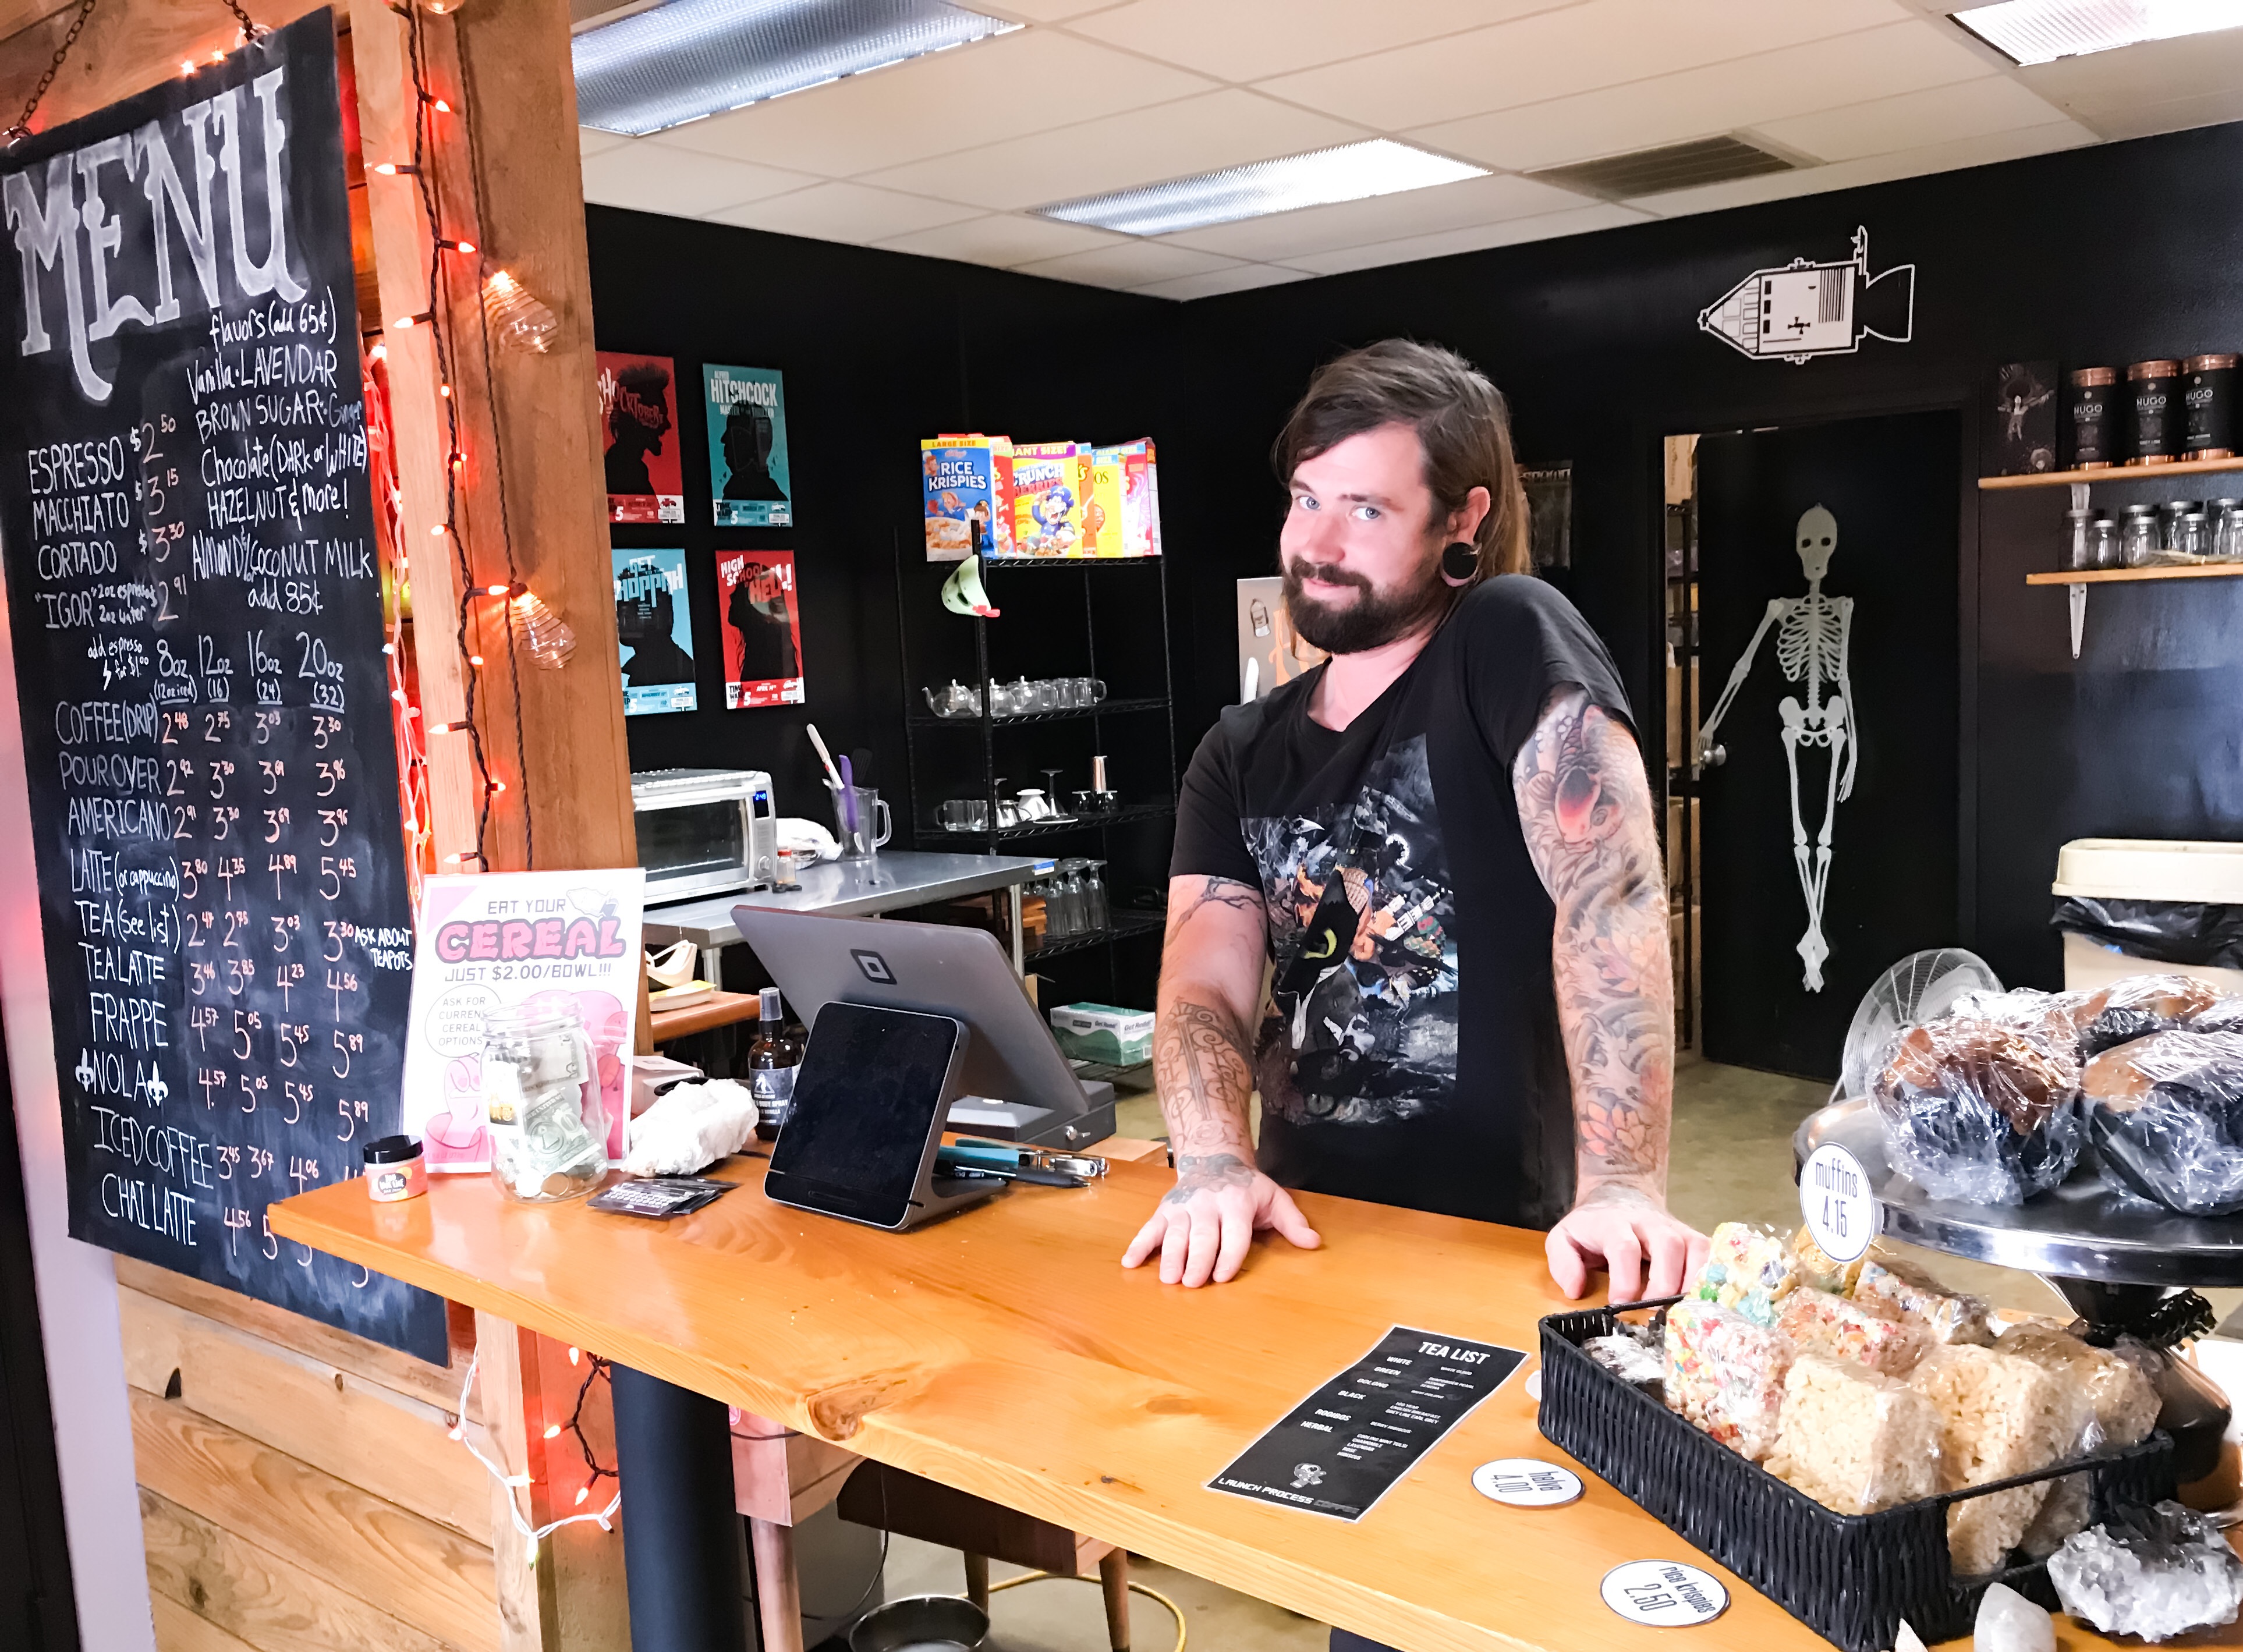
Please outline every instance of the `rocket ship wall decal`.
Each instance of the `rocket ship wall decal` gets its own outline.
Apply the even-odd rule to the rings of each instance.
[[[1698,315],[1700,327],[1752,359],[1781,359],[1797,365],[1818,356],[1856,353],[1864,336],[1901,344],[1911,340],[1915,265],[1907,263],[1869,276],[1866,227],[1856,227],[1849,260],[1815,263],[1801,257],[1787,266],[1757,269]]]

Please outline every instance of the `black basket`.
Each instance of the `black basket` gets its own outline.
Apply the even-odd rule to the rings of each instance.
[[[1542,1391],[1539,1419],[1542,1434],[1660,1520],[1846,1652],[1881,1652],[1892,1646],[1903,1617],[1928,1643],[1968,1635],[1984,1588],[1997,1581],[2048,1608],[2058,1605],[2044,1562],[2023,1564],[1985,1576],[1957,1580],[1950,1569],[1945,1514],[1951,1503],[2014,1486],[2084,1473],[2091,1477],[2091,1521],[2147,1507],[2175,1494],[2171,1440],[2160,1432],[2140,1445],[1863,1515],[1836,1514],[1710,1437],[1656,1399],[1620,1380],[1582,1352],[1580,1343],[1618,1330],[1614,1310],[1606,1308],[1549,1316],[1541,1320]]]

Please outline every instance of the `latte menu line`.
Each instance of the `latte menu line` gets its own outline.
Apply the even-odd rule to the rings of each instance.
[[[272,1199],[358,1173],[361,1143],[397,1129],[413,945],[383,638],[383,570],[374,536],[332,17],[323,10],[244,47],[221,63],[24,144],[1,164],[0,523],[29,776],[75,1237],[219,1283],[436,1359],[445,1352],[441,1301],[274,1237],[265,1213]]]

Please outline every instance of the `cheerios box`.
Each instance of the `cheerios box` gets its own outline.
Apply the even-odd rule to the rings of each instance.
[[[1013,450],[1009,438],[971,433],[939,435],[921,442],[926,559],[931,562],[962,562],[974,548],[974,524],[980,524],[980,548],[985,556],[1011,555],[1013,530]]]
[[[1082,1002],[1053,1008],[1048,1015],[1057,1042],[1068,1056],[1116,1066],[1131,1066],[1150,1060],[1155,1019],[1154,1014],[1089,1002]]]

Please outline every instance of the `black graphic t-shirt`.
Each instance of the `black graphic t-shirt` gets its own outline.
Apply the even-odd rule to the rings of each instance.
[[[1344,731],[1324,729],[1308,715],[1322,667],[1248,705],[1228,708],[1195,753],[1183,784],[1171,875],[1222,877],[1261,888],[1267,906],[1275,975],[1256,1041],[1256,1082],[1263,1098],[1260,1166],[1283,1185],[1473,1218],[1547,1228],[1571,1206],[1575,1175],[1571,1091],[1558,1024],[1552,967],[1554,910],[1527,853],[1513,795],[1512,766],[1554,690],[1575,686],[1633,727],[1615,667],[1602,644],[1562,594],[1524,574],[1492,578],[1469,593],[1408,670]],[[1343,896],[1352,911],[1352,942],[1344,941],[1318,906]]]

